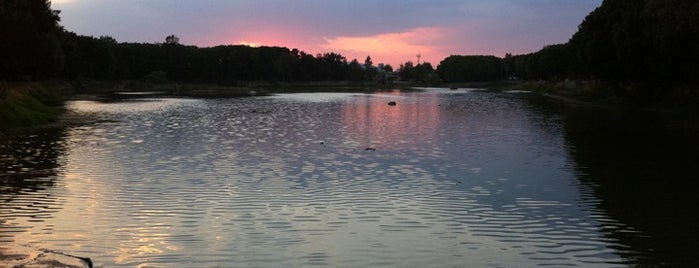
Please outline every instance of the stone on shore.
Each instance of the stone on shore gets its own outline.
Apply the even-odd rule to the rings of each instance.
[[[92,261],[88,258],[83,258],[54,251],[34,249],[26,246],[20,246],[4,247],[0,246],[0,267],[17,268],[52,268],[56,267],[67,268],[92,268]]]

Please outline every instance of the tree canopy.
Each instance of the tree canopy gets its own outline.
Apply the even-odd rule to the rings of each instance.
[[[501,58],[493,56],[455,56],[453,55],[440,62],[437,71],[441,78],[446,81],[453,82],[487,81],[499,80],[505,78],[504,66]]]
[[[253,47],[238,45],[225,45],[201,48],[194,46],[181,45],[178,35],[167,35],[162,44],[138,43],[120,43],[110,36],[95,37],[79,35],[65,30],[59,25],[59,11],[51,9],[50,0],[1,0],[0,5],[0,51],[2,58],[0,62],[0,79],[12,80],[57,78],[68,79],[84,78],[103,80],[138,80],[149,79],[162,80],[163,76],[170,81],[218,83],[229,84],[238,81],[280,81],[361,80],[374,78],[376,70],[370,56],[366,57],[365,65],[358,69],[343,56],[332,52],[314,56],[299,50],[280,47]]]
[[[369,55],[362,62],[350,60],[335,52],[312,55],[299,50],[280,47],[253,47],[238,45],[225,45],[203,48],[181,44],[179,37],[173,34],[166,36],[163,43],[121,43],[109,36],[93,37],[80,35],[66,31],[59,25],[59,11],[52,10],[49,0],[1,0],[0,5],[0,79],[12,80],[57,78],[68,79],[84,78],[107,80],[163,80],[228,84],[244,81],[264,80],[269,81],[370,80],[380,78],[379,72],[393,70],[387,66],[378,71]],[[433,83],[442,80],[450,82],[489,81],[513,77],[538,80],[588,79],[646,85],[668,85],[697,84],[699,74],[699,1],[689,0],[604,0],[601,6],[587,16],[567,43],[546,46],[537,52],[521,55],[507,55],[503,58],[492,56],[450,56],[441,61],[436,69],[429,63],[415,64],[409,61],[400,65],[399,73],[400,79],[422,83]]]
[[[0,78],[8,79],[45,78],[49,77],[60,71],[63,59],[61,48],[62,28],[58,25],[59,19],[59,12],[51,9],[49,0],[1,0],[0,5],[0,53],[2,61],[0,65]]]

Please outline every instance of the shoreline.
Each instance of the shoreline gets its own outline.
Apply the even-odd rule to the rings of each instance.
[[[106,101],[137,96],[165,96],[199,98],[228,98],[262,96],[278,93],[347,92],[372,92],[391,89],[410,90],[415,87],[430,86],[449,88],[481,88],[491,90],[527,90],[554,100],[565,103],[590,107],[636,109],[674,114],[696,114],[699,109],[692,88],[680,88],[677,94],[648,104],[638,104],[629,99],[616,96],[615,91],[621,86],[589,80],[541,81],[502,80],[498,81],[453,83],[430,85],[407,82],[397,82],[383,85],[372,81],[352,82],[348,81],[280,82],[251,81],[225,85],[201,83],[165,83],[157,84],[134,81],[53,81],[31,82],[0,82],[0,130],[43,127],[59,127],[109,119],[86,115],[78,115],[66,110],[62,104],[67,100],[83,100]],[[682,98],[683,94],[690,97]]]
[[[10,247],[0,246],[0,265],[6,265],[4,267],[59,267],[82,268],[93,268],[93,261],[89,258],[76,256],[56,251],[44,249],[37,249],[27,246],[20,246],[22,245]]]
[[[24,127],[54,123],[58,121],[60,117],[64,112],[63,103],[71,93],[63,84],[52,82],[6,82],[0,81],[0,129],[10,129],[20,127]]]

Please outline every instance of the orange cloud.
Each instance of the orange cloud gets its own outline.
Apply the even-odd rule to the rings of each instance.
[[[374,64],[382,63],[391,64],[394,68],[398,68],[400,64],[408,61],[417,62],[416,54],[422,54],[421,62],[431,62],[435,68],[443,58],[455,53],[468,53],[475,44],[461,42],[456,40],[469,30],[467,26],[455,27],[425,27],[415,28],[400,32],[361,36],[345,36],[323,37],[317,36],[302,29],[285,26],[269,26],[259,27],[254,31],[234,32],[240,28],[231,29],[230,33],[214,37],[206,43],[213,45],[218,44],[239,44],[253,46],[281,46],[290,48],[297,48],[310,54],[333,52],[340,53],[349,60],[356,59],[362,63],[367,56],[371,56]]]
[[[423,55],[422,61],[430,61],[435,65],[445,57],[444,53],[436,46],[431,44],[438,40],[443,39],[448,31],[442,28],[434,27],[425,27],[421,28],[416,28],[405,32],[395,33],[386,33],[370,36],[349,37],[343,36],[329,38],[325,38],[325,44],[320,46],[327,51],[335,51],[345,55],[348,59],[356,58],[361,61],[369,54],[375,62],[383,62],[392,64],[395,68],[399,64],[407,61],[411,61],[415,62],[417,60],[415,56],[419,53]]]

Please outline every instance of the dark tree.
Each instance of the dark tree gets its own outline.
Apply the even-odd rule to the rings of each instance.
[[[168,35],[165,40],[165,44],[179,44],[180,40],[179,37],[178,37],[174,35]]]
[[[389,72],[389,73],[394,71],[392,66],[389,64],[385,64],[383,67],[383,71],[388,72]]]
[[[106,80],[115,78],[117,67],[115,49],[117,45],[116,40],[108,36],[104,36],[97,38],[86,36],[80,36],[73,33],[66,33],[63,45],[63,51],[65,55],[65,61],[62,76],[65,78],[75,79],[80,77]]]
[[[412,80],[419,83],[432,83],[436,82],[435,79],[436,78],[435,71],[432,65],[428,62],[423,62],[425,63],[419,64],[412,69]]]
[[[339,54],[335,53],[327,53],[323,54],[318,54],[316,59],[320,68],[320,79],[325,80],[342,80],[347,79],[347,61],[345,57]]]
[[[359,81],[364,79],[364,71],[362,67],[359,62],[355,59],[350,62],[349,66],[349,79],[353,81]]]
[[[399,74],[400,80],[404,81],[408,81],[412,80],[413,76],[413,71],[414,65],[412,61],[408,61],[399,65]]]
[[[686,0],[605,0],[602,5],[587,16],[570,42],[577,61],[576,71],[581,74],[606,80],[631,81],[650,83],[667,83],[696,81],[699,73],[699,45],[699,2]]]
[[[437,72],[442,79],[449,82],[489,81],[498,80],[505,78],[505,66],[503,60],[494,56],[450,56],[439,63]]]
[[[373,62],[370,56],[367,56],[364,62],[364,66],[367,70],[371,68],[373,68]]]
[[[377,67],[373,66],[373,62],[370,56],[367,56],[365,60],[363,65],[365,73],[365,80],[374,80],[377,76],[378,72]]]
[[[11,79],[30,78],[46,78],[56,73],[61,68],[63,59],[62,51],[60,46],[62,29],[58,24],[59,20],[59,11],[52,10],[49,0],[1,0],[0,5],[0,59],[0,78]]]

